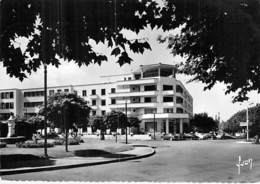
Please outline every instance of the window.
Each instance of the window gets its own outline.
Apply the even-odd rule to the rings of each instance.
[[[105,89],[101,89],[101,95],[106,95],[106,90]]]
[[[101,100],[101,105],[104,106],[106,105],[106,100]]]
[[[115,88],[111,88],[111,93],[116,93],[116,89]]]
[[[61,93],[61,91],[63,90],[59,89],[58,88],[57,93]]]
[[[171,85],[163,85],[163,91],[172,90],[173,90],[173,86]]]
[[[24,102],[24,107],[26,108],[30,108],[40,106],[44,103],[42,102]]]
[[[69,92],[69,89],[64,89],[65,94],[66,93]]]
[[[44,96],[44,91],[30,91],[28,92],[24,92],[24,97],[31,97],[40,96]]]
[[[97,90],[93,89],[92,88],[91,95],[96,95],[96,91]]]
[[[173,113],[173,108],[164,108],[164,113]]]
[[[105,110],[102,110],[101,113],[103,116],[107,113],[106,112]]]
[[[14,93],[12,92],[4,92],[2,93],[1,94],[1,99],[13,99],[14,97]]]
[[[49,90],[49,96],[55,95],[54,94],[54,90]]]
[[[144,86],[144,91],[155,91],[156,89],[156,85],[147,85],[149,86]]]
[[[0,103],[0,109],[14,109],[14,103],[12,102],[9,102],[5,103]]]
[[[128,77],[128,80],[131,80],[131,77]]]
[[[116,99],[111,99],[111,104],[116,104]]]
[[[176,97],[176,103],[181,104],[183,104],[183,98],[179,97]]]
[[[145,110],[145,114],[150,114],[157,113],[157,109],[155,108],[148,108],[146,109]]]
[[[183,89],[180,85],[176,85],[176,92],[181,93],[183,93]]]
[[[144,100],[145,103],[148,103],[152,101],[151,97],[145,97]]]
[[[96,115],[96,111],[94,110],[92,110],[92,115],[95,116]]]
[[[92,100],[92,105],[95,106],[96,104],[96,100]]]
[[[176,108],[176,113],[183,113],[184,112],[182,108]]]
[[[173,97],[171,96],[164,96],[163,98],[163,102],[173,102]]]
[[[82,91],[82,96],[87,96],[87,91],[85,90]]]

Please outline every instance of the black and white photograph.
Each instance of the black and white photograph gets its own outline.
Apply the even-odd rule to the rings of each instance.
[[[138,182],[203,183],[207,182],[224,183],[260,183],[260,0],[0,0],[0,181],[8,183],[66,182]]]

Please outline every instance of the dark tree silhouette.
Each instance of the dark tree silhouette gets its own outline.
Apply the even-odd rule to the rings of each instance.
[[[218,122],[211,117],[209,117],[207,113],[198,113],[200,114],[195,114],[193,118],[190,120],[191,126],[194,131],[198,131],[208,133],[206,132],[214,131],[218,130]]]
[[[194,77],[191,81],[200,81],[206,84],[205,89],[210,89],[218,82],[224,82],[227,86],[226,93],[235,92],[238,94],[233,98],[233,101],[242,101],[248,99],[247,95],[248,91],[256,90],[260,92],[260,0],[216,0],[212,1],[200,0],[169,0],[167,5],[168,9],[167,15],[174,15],[174,21],[169,22],[169,27],[174,28],[181,26],[181,33],[176,35],[159,39],[162,41],[168,41],[169,47],[174,55],[180,55],[187,58],[186,62],[180,64],[179,71]]]

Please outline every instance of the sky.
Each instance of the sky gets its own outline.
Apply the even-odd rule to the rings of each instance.
[[[96,51],[106,54],[108,57],[108,61],[104,62],[100,65],[96,64],[91,64],[87,66],[78,67],[73,61],[69,62],[65,61],[60,62],[63,63],[57,68],[53,66],[48,66],[48,86],[86,84],[93,83],[106,82],[99,76],[129,73],[137,69],[141,65],[160,63],[169,64],[175,64],[181,61],[185,61],[185,59],[178,56],[173,56],[167,48],[167,45],[158,43],[157,39],[159,35],[164,33],[160,30],[152,30],[148,28],[137,35],[129,32],[123,33],[129,38],[145,38],[150,43],[152,50],[148,50],[141,54],[136,54],[130,53],[129,55],[133,60],[131,64],[126,64],[121,67],[116,63],[116,59],[114,56],[110,56],[111,50],[105,46],[107,45],[91,43]],[[249,92],[249,101],[241,103],[232,103],[232,97],[234,94],[225,95],[225,85],[221,83],[217,83],[211,90],[204,91],[202,87],[206,86],[200,82],[196,82],[186,83],[192,77],[184,75],[177,75],[176,78],[182,82],[193,97],[193,109],[194,113],[201,113],[206,112],[210,116],[214,118],[219,112],[220,116],[220,119],[225,121],[238,111],[246,108],[249,103],[260,103],[260,95],[255,91]],[[6,70],[0,63],[0,89],[16,88],[20,88],[43,87],[43,67],[38,70],[37,72],[32,74],[22,82],[15,78],[11,78],[6,74]],[[22,39],[16,41],[23,50],[27,42]]]

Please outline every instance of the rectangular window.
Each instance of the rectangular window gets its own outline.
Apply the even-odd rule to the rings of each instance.
[[[107,113],[106,112],[105,110],[102,110],[101,113],[103,116]]]
[[[66,93],[69,92],[69,89],[64,89],[65,94]]]
[[[101,95],[106,95],[106,90],[105,89],[101,89]]]
[[[111,93],[116,93],[116,89],[115,88],[111,88]]]
[[[82,96],[87,96],[87,91],[85,90],[82,91]]]
[[[111,104],[116,104],[116,99],[111,99]]]
[[[62,93],[60,92],[63,90],[59,89],[57,91],[58,93]]]
[[[164,108],[164,113],[173,113],[173,108]]]
[[[54,94],[54,90],[49,90],[49,96],[55,95]]]
[[[173,96],[164,96],[163,98],[163,102],[173,102]]]
[[[152,100],[151,97],[145,97],[144,100],[145,103],[149,103],[153,101]]]
[[[173,86],[171,85],[163,85],[163,91],[172,90],[173,90]]]
[[[44,91],[30,91],[28,92],[24,92],[24,97],[33,97],[40,96],[44,96]]]
[[[148,86],[144,86],[144,91],[153,91],[157,90],[156,87],[156,85],[146,85]]]
[[[96,100],[92,100],[92,105],[95,106],[96,104]]]
[[[184,112],[182,108],[176,108],[176,113],[183,113]]]
[[[96,115],[96,111],[94,110],[92,110],[92,115],[95,116]]]
[[[155,108],[148,108],[146,109],[145,110],[145,114],[150,114],[157,113],[157,109]]]
[[[24,107],[27,108],[31,108],[43,105],[43,102],[24,102]]]
[[[96,91],[97,90],[93,89],[92,88],[91,95],[96,95]]]
[[[12,92],[4,92],[2,93],[1,94],[1,99],[13,99],[14,97],[14,93]]]
[[[183,98],[179,97],[176,97],[176,103],[181,104],[183,104]]]
[[[106,105],[106,100],[101,100],[101,105],[104,106]]]
[[[176,92],[181,93],[183,93],[183,89],[180,85],[176,85]]]
[[[14,109],[14,103],[12,102],[8,102],[6,103],[1,103],[0,106],[1,109]]]

